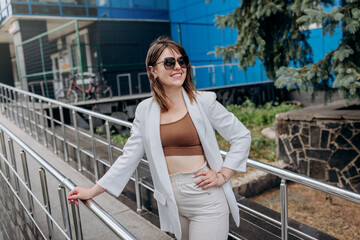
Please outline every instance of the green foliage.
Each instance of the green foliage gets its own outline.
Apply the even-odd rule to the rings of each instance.
[[[256,58],[264,63],[267,77],[276,81],[275,85],[280,88],[297,89],[301,92],[308,92],[314,95],[317,90],[324,90],[330,95],[334,88],[338,89],[339,93],[342,98],[350,100],[355,99],[360,100],[360,0],[342,0],[342,7],[335,7],[329,12],[324,12],[322,6],[334,5],[334,0],[243,0],[239,2],[239,7],[232,13],[214,18],[219,29],[229,27],[238,31],[237,41],[232,45],[223,47],[216,47],[216,56],[222,56],[225,62],[238,60],[239,66],[244,69],[255,64]],[[312,50],[308,43],[309,31],[304,30],[314,23],[322,27],[324,35],[332,35],[337,27],[341,26],[343,33],[343,37],[338,47],[329,53],[321,60],[312,64]],[[291,64],[300,68],[287,67]]]
[[[278,80],[274,83],[278,87],[282,87],[286,86],[289,89],[300,89],[301,92],[307,92],[314,93],[318,90],[326,90],[329,92],[333,88],[338,89],[340,97],[344,99],[351,100],[356,99],[359,103],[360,97],[360,5],[360,0],[349,0],[344,3],[342,7],[334,8],[331,12],[325,13],[321,9],[315,10],[306,10],[304,15],[297,20],[297,23],[301,24],[306,27],[313,23],[322,24],[323,28],[323,35],[333,33],[335,28],[340,25],[344,33],[341,41],[338,47],[334,50],[326,54],[324,58],[317,62],[309,66],[301,68],[288,68],[282,67],[277,72]],[[332,78],[335,74],[335,79]]]
[[[262,106],[255,107],[257,106],[248,99],[241,105],[229,105],[226,107],[228,111],[232,112],[243,124],[249,128],[254,129],[262,129],[272,125],[275,123],[275,116],[276,114],[293,110],[298,109],[299,107],[287,104],[280,104],[269,102]]]
[[[124,134],[115,134],[111,136],[111,138],[113,142],[121,145],[124,146],[127,140],[130,136],[130,134],[126,133],[122,133]]]
[[[251,131],[252,139],[251,147],[250,152],[250,158],[261,160],[272,161],[276,161],[275,144],[275,140],[270,139],[260,133],[262,129],[272,126],[275,122],[275,118],[276,114],[293,110],[299,109],[300,107],[292,105],[286,104],[272,104],[272,102],[269,102],[262,106],[255,107],[257,106],[249,100],[247,100],[241,105],[230,105],[226,108],[231,112]],[[217,138],[220,148],[225,150],[229,150],[229,143],[222,139],[218,133]]]
[[[288,66],[291,62],[304,66],[312,62],[312,51],[307,41],[309,35],[309,31],[305,31],[297,21],[298,18],[304,16],[304,9],[316,9],[320,3],[328,4],[333,2],[329,0],[271,0],[244,0],[239,2],[239,6],[233,13],[221,16],[215,16],[216,25],[220,28],[225,28],[229,27],[238,31],[236,43],[230,46],[221,47],[217,47],[215,52],[217,56],[222,56],[224,61],[232,61],[236,58],[241,68],[245,70],[249,66],[254,65],[256,59],[263,61],[266,71],[267,78],[275,80],[276,76],[276,71],[283,66]]]

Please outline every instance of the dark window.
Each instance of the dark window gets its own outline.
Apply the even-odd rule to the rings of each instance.
[[[63,15],[66,16],[86,16],[86,9],[82,7],[64,7],[62,8],[63,10]]]
[[[97,8],[90,8],[88,9],[89,13],[89,16],[93,16],[97,17],[98,13]]]
[[[32,5],[32,13],[35,14],[42,14],[55,15],[59,15],[59,7],[57,6],[41,5]]]
[[[28,14],[29,12],[28,5],[26,4],[27,5],[17,4],[12,4],[13,13],[16,14]]]

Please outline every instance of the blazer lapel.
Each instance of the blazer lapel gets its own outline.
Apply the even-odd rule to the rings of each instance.
[[[198,133],[200,141],[202,145],[206,159],[213,170],[219,171],[222,165],[218,163],[214,157],[215,156],[217,155],[212,151],[216,151],[216,148],[212,147],[209,143],[210,137],[211,136],[207,137],[207,131],[213,131],[213,129],[207,118],[206,114],[202,111],[201,110],[199,104],[195,102],[194,101],[192,105],[187,94],[183,88],[183,96],[185,100],[186,105],[191,118]]]
[[[148,120],[147,135],[147,140],[156,171],[158,176],[161,181],[161,183],[168,192],[168,196],[172,194],[172,190],[169,177],[165,158],[161,142],[160,133],[160,107],[154,100],[148,110],[149,112],[147,122]]]

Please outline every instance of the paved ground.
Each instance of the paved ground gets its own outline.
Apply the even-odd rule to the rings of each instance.
[[[172,239],[156,227],[110,195],[106,193],[95,198],[95,201],[101,205],[108,213],[118,221],[134,235],[139,239]],[[66,163],[51,151],[47,149],[35,141],[32,137],[25,133],[12,122],[0,114],[0,122],[21,139],[41,156],[45,156],[46,160],[53,166],[78,185],[86,187],[90,187],[94,184]],[[83,220],[82,226],[83,228],[84,239],[114,239],[114,234],[100,223],[98,219],[89,212],[82,203],[80,206],[80,213]],[[42,198],[40,194],[40,182],[35,180],[38,175],[38,164],[30,159],[29,160],[30,176],[34,175],[34,180],[31,181],[34,191],[39,191],[35,194],[40,196],[39,198],[42,202]],[[58,202],[57,190],[52,194],[50,193],[52,212],[55,215],[61,211]],[[4,214],[1,215],[0,232],[0,240],[4,239],[8,239],[6,235],[7,230],[2,222],[8,220]],[[59,183],[48,174],[48,179],[49,189],[56,189]],[[46,228],[46,221],[43,217],[39,217],[39,221],[43,223],[44,228]],[[19,155],[19,149],[15,149],[16,154]],[[17,166],[21,166],[20,160]],[[35,206],[35,210],[40,208]],[[1,204],[0,208],[4,208]]]

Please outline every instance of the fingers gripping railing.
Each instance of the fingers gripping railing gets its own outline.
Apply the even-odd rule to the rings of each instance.
[[[39,234],[45,239],[57,239],[54,234],[56,229],[57,233],[62,235],[66,239],[83,239],[81,219],[79,208],[72,202],[72,208],[74,227],[74,237],[72,233],[68,211],[66,193],[65,187],[71,189],[75,187],[74,183],[59,172],[47,162],[43,159],[33,150],[24,144],[0,123],[0,143],[1,147],[0,160],[1,165],[0,170],[0,178],[2,178],[12,192],[12,196],[16,199],[19,204],[31,220],[34,227],[32,231],[34,235]],[[116,234],[121,239],[136,239],[128,231],[103,210],[92,200],[87,200],[85,206],[90,210]],[[49,189],[47,177],[48,173],[59,182],[58,189],[58,194],[63,226],[54,218],[51,208],[51,203],[49,195]],[[36,180],[35,176],[30,173],[27,156],[29,156],[40,165],[39,169],[41,189],[43,200],[43,204],[33,191],[31,182]],[[14,142],[20,150],[20,159],[22,163],[23,173],[23,178],[17,171],[16,158],[14,148]],[[37,219],[39,216],[39,211],[46,215],[47,229],[44,230]],[[5,145],[5,134],[8,138],[8,150]],[[20,189],[25,189],[25,198],[25,202]],[[15,181],[12,185],[11,176]],[[35,213],[35,203],[37,210]]]

